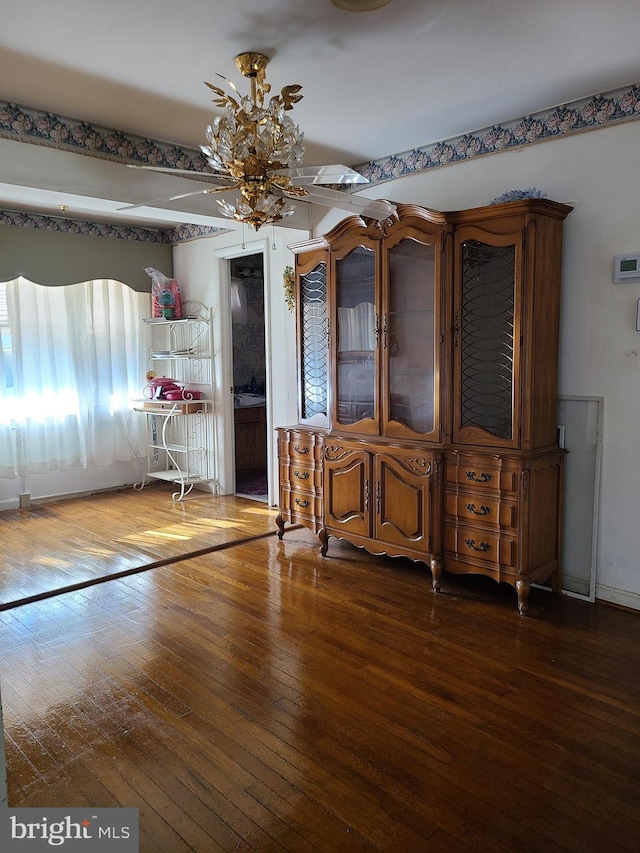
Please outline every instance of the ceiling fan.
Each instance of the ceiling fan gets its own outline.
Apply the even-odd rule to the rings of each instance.
[[[234,203],[217,199],[222,215],[249,224],[256,230],[266,224],[273,224],[292,214],[295,208],[291,201],[300,201],[344,209],[372,219],[385,220],[395,213],[396,207],[388,201],[365,199],[337,190],[331,186],[369,183],[368,179],[353,169],[339,164],[304,168],[302,162],[304,153],[303,134],[287,114],[302,97],[300,84],[285,86],[278,95],[273,95],[266,104],[265,97],[271,89],[264,76],[269,59],[261,53],[241,53],[235,59],[236,65],[242,74],[250,80],[251,94],[242,96],[232,81],[222,76],[234,94],[228,94],[217,86],[205,83],[216,95],[215,104],[224,109],[223,115],[215,118],[205,132],[209,145],[200,147],[213,171],[204,172],[129,164],[133,168],[204,178],[213,185],[201,190],[126,206],[120,210],[129,210],[202,194],[213,194],[237,190],[239,194]]]

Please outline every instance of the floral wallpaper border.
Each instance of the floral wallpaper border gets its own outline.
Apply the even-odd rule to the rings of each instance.
[[[53,232],[131,240],[142,242],[169,244],[173,245],[202,237],[225,233],[223,229],[198,225],[182,224],[174,228],[159,230],[138,228],[113,224],[68,219],[39,214],[25,213],[12,210],[0,210],[0,225],[47,230]]]
[[[494,153],[640,119],[640,82],[625,87],[595,95],[518,119],[461,135],[354,167],[374,184]],[[109,160],[200,171],[206,166],[206,161],[198,151],[138,136],[6,102],[0,100],[0,137],[48,146]],[[225,232],[221,229],[189,225],[158,231],[5,211],[0,211],[0,223],[68,232],[174,244]]]
[[[598,129],[620,123],[640,119],[640,82],[629,86],[589,97],[510,121],[441,141],[354,167],[369,179],[372,184],[376,184],[458,162],[575,134],[588,130]]]
[[[0,137],[50,147],[114,161],[201,171],[207,166],[204,156],[198,151],[106,128],[70,118],[6,102],[0,100]],[[183,224],[170,229],[156,230],[96,223],[2,210],[0,214],[0,223],[21,227],[42,228],[52,231],[153,242],[177,244],[202,237],[225,233],[228,229],[190,224]]]
[[[199,151],[94,125],[86,122],[6,102],[0,100],[0,137],[38,144],[109,160],[163,167],[189,169],[201,172],[207,165],[205,158]]]

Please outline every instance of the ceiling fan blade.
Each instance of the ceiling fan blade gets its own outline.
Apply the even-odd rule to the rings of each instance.
[[[367,178],[349,167],[339,164],[331,164],[331,165],[289,168],[274,170],[271,174],[285,176],[291,178],[293,182],[299,185],[328,184],[361,184],[370,183]]]
[[[299,197],[293,195],[289,196],[285,190],[283,194],[300,201],[319,204],[346,210],[352,213],[356,213],[367,218],[382,220],[394,215],[397,207],[389,201],[370,199],[322,187],[315,187],[307,191],[306,195]]]
[[[230,177],[223,174],[217,174],[210,172],[197,171],[185,169],[162,167],[157,167],[134,164],[126,164],[128,168],[132,168],[137,169],[187,177],[205,177],[213,182],[224,181],[228,182]]]
[[[238,186],[236,184],[219,187],[212,187],[207,189],[166,197],[156,199],[125,206],[117,209],[119,211],[124,211],[144,207],[152,206],[158,204],[177,200],[202,194],[211,194],[234,189]]]

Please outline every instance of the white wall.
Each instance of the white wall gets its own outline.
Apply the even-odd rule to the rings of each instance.
[[[265,345],[268,353],[266,383],[269,456],[270,503],[277,503],[277,449],[274,427],[296,422],[297,416],[295,330],[295,315],[288,311],[285,303],[282,276],[285,266],[293,264],[293,256],[286,247],[288,243],[306,238],[306,232],[277,229],[274,236],[270,227],[262,231],[246,233],[243,247],[240,233],[236,231],[215,237],[198,239],[175,247],[173,254],[173,274],[180,284],[184,298],[198,300],[213,309],[214,366],[213,373],[217,468],[221,494],[232,494],[235,487],[233,465],[233,397],[231,390],[233,382],[231,342],[231,317],[229,295],[229,258],[263,252],[265,291]]]
[[[640,333],[635,330],[636,302],[640,295],[640,284],[613,285],[612,280],[613,255],[640,250],[640,122],[636,121],[468,161],[386,183],[368,191],[367,195],[446,211],[485,205],[504,191],[535,186],[556,201],[572,204],[574,209],[565,222],[559,391],[560,395],[604,396],[604,418],[596,584],[596,597],[640,609]],[[343,217],[334,210],[316,224],[315,232],[320,235]]]

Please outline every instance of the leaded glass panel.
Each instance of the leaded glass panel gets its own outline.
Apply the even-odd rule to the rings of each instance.
[[[300,289],[301,311],[300,317],[301,327],[301,346],[302,418],[308,419],[320,414],[327,415],[327,289],[326,263],[322,262],[310,272],[300,277]]]
[[[498,438],[511,440],[513,431],[513,389],[515,258],[515,246],[494,247],[475,240],[468,240],[462,244],[461,383],[461,427],[479,427]]]

